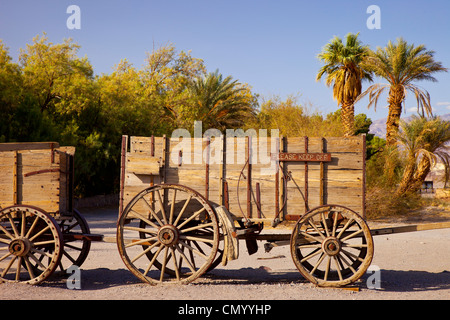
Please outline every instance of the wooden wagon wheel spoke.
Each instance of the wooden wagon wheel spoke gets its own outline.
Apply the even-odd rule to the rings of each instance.
[[[15,236],[13,235],[6,229],[2,226],[0,224],[0,231],[10,239],[13,240],[15,239]],[[9,241],[7,240],[5,240],[1,242],[5,243],[9,243]]]
[[[320,231],[318,229],[315,225],[313,221],[309,220],[308,223],[319,235],[322,239],[326,239],[326,236]]]
[[[144,255],[145,255],[149,252],[156,246],[160,243],[156,242],[155,242],[143,251],[141,252],[132,259],[131,262],[132,263],[136,261]]]
[[[152,217],[154,217],[159,224],[159,226],[163,226],[164,224],[159,218],[152,207],[147,201],[144,197],[142,197],[138,200],[143,200],[144,203],[148,209]],[[157,228],[159,227],[155,225],[152,223],[148,223],[153,226],[153,225]],[[140,217],[140,214],[135,211],[133,211],[139,215]],[[131,208],[130,210],[132,210]]]
[[[208,258],[208,256],[198,250],[194,248],[190,245],[182,241],[179,241],[180,244],[188,249],[190,254],[195,253],[199,256],[205,259],[206,261]],[[193,258],[194,257],[191,257],[191,261],[195,262]],[[195,241],[194,244],[195,246]]]
[[[162,214],[162,218],[164,222],[164,224],[168,224],[168,222],[165,211],[165,204],[162,199],[161,195],[160,190],[156,190],[155,193],[157,194],[157,198],[160,205],[160,209]]]
[[[31,284],[37,284],[48,278],[53,272],[59,263],[61,258],[63,245],[61,232],[57,223],[52,217],[43,211],[34,207],[21,205],[4,208],[0,212],[0,251],[7,251],[0,259],[0,280],[12,282],[21,282]]]
[[[356,213],[344,207],[327,205],[311,210],[298,221],[291,236],[291,254],[297,268],[306,279],[319,286],[336,287],[347,285],[359,279],[366,271],[372,261],[373,253],[373,243],[371,233],[364,220]],[[314,232],[308,234],[308,229]]]
[[[189,196],[186,200],[184,204],[175,221],[173,224],[175,227],[178,224],[186,209],[190,203],[191,199],[192,199],[192,195],[189,195]]]
[[[184,261],[188,264],[189,269],[194,273],[196,272],[196,269],[189,260],[186,256],[184,252],[177,246],[175,246],[175,249],[180,253],[180,257],[182,257]]]
[[[172,224],[173,222],[173,217],[175,208],[176,200],[176,191],[177,193],[176,189],[174,190],[173,191],[173,195],[171,205],[170,213],[169,218],[169,222],[167,223]]]
[[[180,281],[180,276],[179,267],[177,263],[177,259],[175,254],[175,250],[172,246],[172,248],[170,248],[173,259],[174,266],[176,278],[177,281]]]
[[[10,242],[10,240],[8,240],[0,238],[0,243],[7,244],[11,243]],[[8,248],[6,247],[4,248],[0,248],[0,251],[4,250],[8,250]]]
[[[174,282],[183,283],[188,283],[194,280],[207,271],[217,254],[219,245],[219,223],[215,212],[207,201],[196,192],[184,186],[165,184],[151,187],[142,191],[132,199],[125,208],[119,219],[117,233],[117,242],[121,258],[133,274],[143,281],[152,284],[170,283]]]
[[[323,253],[320,249],[319,247],[318,249],[317,249],[310,253],[300,261],[303,262],[304,262],[314,257],[319,254],[323,254]]]
[[[33,268],[29,260],[28,256],[27,255],[24,259],[27,271],[30,277],[31,278],[35,278],[34,271],[33,273]]]
[[[143,275],[146,276],[155,262],[158,256],[164,247],[163,243],[162,245],[161,243],[158,249],[155,254],[154,254],[152,259],[148,265],[146,270],[145,271]]]

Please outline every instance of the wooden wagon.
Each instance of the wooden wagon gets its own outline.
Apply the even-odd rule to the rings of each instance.
[[[88,254],[92,238],[89,238],[89,227],[86,221],[77,210],[73,209],[73,193],[74,159],[75,147],[61,147],[55,142],[39,142],[37,143],[8,143],[0,144],[0,281],[12,281],[36,284],[48,278],[59,266],[62,271],[72,265],[82,265]]]
[[[141,137],[122,136],[120,199],[116,238],[113,239],[125,264],[136,277],[149,284],[172,283],[189,283],[217,266],[238,258],[240,241],[244,239],[249,254],[258,251],[258,240],[266,241],[264,247],[268,252],[273,246],[289,245],[293,261],[304,278],[319,286],[339,287],[353,283],[365,273],[372,260],[374,249],[372,235],[450,227],[446,224],[426,226],[414,226],[369,230],[365,220],[365,137],[335,138],[229,137],[224,136],[195,138]],[[0,144],[0,281],[19,282],[37,284],[45,280],[58,268],[65,270],[72,265],[81,266],[88,254],[92,241],[110,241],[101,235],[90,234],[89,226],[79,212],[73,208],[74,147],[60,147],[56,142]],[[274,228],[281,225],[291,227],[292,233],[264,233],[264,226]]]
[[[249,254],[257,251],[257,240],[267,240],[266,249],[281,244],[290,244],[294,263],[305,278],[320,286],[342,286],[358,280],[370,265],[373,255],[373,243],[371,233],[364,220],[365,210],[365,137],[341,138],[329,138],[227,137],[223,136],[207,138],[123,137],[122,160],[120,208],[117,241],[121,257],[131,272],[143,281],[153,284],[164,282],[188,283],[219,264],[238,258],[239,240],[244,238]],[[274,227],[294,220],[292,234],[266,234],[262,232],[264,224]]]

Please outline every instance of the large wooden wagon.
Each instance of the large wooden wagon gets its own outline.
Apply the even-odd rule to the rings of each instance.
[[[140,280],[153,284],[164,282],[188,283],[219,264],[238,258],[240,239],[244,239],[249,253],[257,252],[257,240],[266,240],[266,250],[275,245],[290,244],[294,264],[305,278],[320,286],[342,286],[358,280],[370,265],[373,255],[373,243],[371,233],[365,221],[365,137],[341,138],[300,138],[230,137],[178,138],[156,137],[124,137],[122,145],[122,160],[120,210],[117,238],[120,255],[127,266]],[[294,220],[292,234],[266,234],[262,232],[264,224],[274,227]]]

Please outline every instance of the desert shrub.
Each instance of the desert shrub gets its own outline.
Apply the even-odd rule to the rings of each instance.
[[[366,167],[367,188],[366,197],[366,210],[367,218],[372,219],[389,216],[402,215],[406,214],[410,211],[418,208],[423,205],[423,201],[419,194],[413,192],[407,193],[402,196],[396,196],[397,186],[401,180],[405,165],[405,161],[400,152],[395,148],[386,148],[382,151],[368,160]]]

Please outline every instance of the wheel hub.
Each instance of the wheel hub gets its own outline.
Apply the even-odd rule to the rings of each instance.
[[[171,246],[175,245],[178,241],[179,237],[179,233],[177,228],[172,225],[166,225],[162,227],[161,227],[158,232],[158,240],[163,244],[167,246]]]
[[[9,247],[9,252],[14,255],[17,256],[23,257],[23,256],[27,255],[31,248],[31,244],[29,240],[26,238],[18,238],[10,242]]]
[[[338,254],[339,253],[341,249],[341,245],[340,241],[336,238],[332,237],[328,237],[330,238],[325,239],[322,244],[322,248],[325,253],[330,256],[334,256]]]

